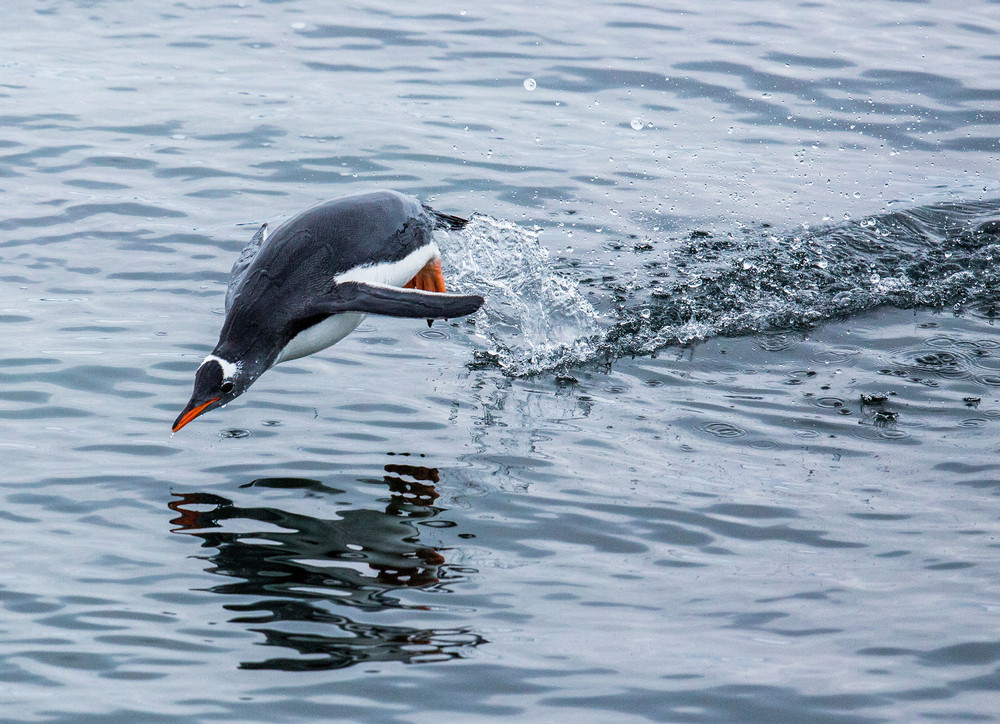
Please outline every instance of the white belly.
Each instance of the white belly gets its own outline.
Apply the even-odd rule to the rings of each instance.
[[[359,325],[366,315],[352,312],[333,315],[299,333],[282,350],[275,364],[304,357],[326,348],[338,342],[349,334]]]

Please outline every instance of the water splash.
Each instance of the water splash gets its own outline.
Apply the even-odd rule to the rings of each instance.
[[[445,263],[457,289],[473,290],[486,297],[486,303],[476,318],[476,329],[488,347],[476,354],[480,363],[495,364],[510,376],[525,376],[590,360],[598,351],[606,324],[601,325],[598,313],[585,297],[577,282],[552,267],[547,250],[539,244],[536,233],[509,222],[475,214],[462,232],[448,234],[448,239],[441,244]]]
[[[462,233],[452,233],[442,246],[446,262],[459,287],[483,294],[488,299],[475,324],[488,348],[477,353],[478,362],[497,365],[509,376],[524,376],[597,360],[606,361],[718,336],[733,336],[769,331],[811,328],[820,323],[882,306],[964,309],[990,317],[1000,316],[1000,201],[925,206],[796,234],[776,234],[766,225],[746,226],[724,235],[694,232],[685,238],[635,246],[607,268],[631,268],[626,276],[605,275],[588,286],[608,315],[599,314],[572,277],[553,267],[536,234],[512,223],[477,214]]]
[[[684,344],[714,336],[732,336],[773,330],[800,329],[881,306],[949,308],[959,311],[967,307],[988,316],[995,316],[1000,287],[1000,202],[931,205],[795,235],[775,235],[767,227],[747,228],[719,237],[698,232],[670,249],[665,257],[645,263],[643,275],[627,289],[610,284],[621,300],[616,311],[617,321],[608,332],[600,348],[610,357],[650,353],[667,345]]]

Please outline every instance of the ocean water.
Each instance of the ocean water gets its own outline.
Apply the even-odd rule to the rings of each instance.
[[[1000,345],[995,328],[1000,287],[1000,4],[915,2],[523,3],[97,2],[48,1],[8,7],[0,37],[0,455],[0,722],[432,722],[449,721],[778,722],[993,721],[1000,718],[1000,461]],[[465,231],[441,233],[448,283],[488,299],[474,318],[434,324],[372,317],[335,348],[270,370],[246,395],[170,436],[170,425],[188,398],[195,368],[218,339],[229,267],[261,222],[276,223],[323,199],[383,186],[413,194],[444,212],[473,218]]]

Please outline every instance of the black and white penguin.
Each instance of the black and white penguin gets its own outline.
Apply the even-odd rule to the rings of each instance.
[[[485,302],[481,296],[446,294],[439,250],[433,239],[434,228],[462,228],[467,220],[436,212],[413,198],[393,191],[379,191],[338,198],[313,207],[284,223],[271,235],[264,223],[232,267],[225,303],[227,315],[217,344],[196,371],[193,396],[172,426],[174,433],[203,413],[226,404],[245,392],[264,372],[276,364],[309,355],[339,342],[359,325],[367,314],[432,319],[455,318],[473,313]]]

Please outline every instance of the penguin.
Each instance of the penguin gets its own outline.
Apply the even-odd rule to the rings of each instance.
[[[242,395],[266,371],[274,365],[307,356],[335,344],[355,329],[368,314],[428,319],[448,319],[472,314],[485,302],[482,296],[447,294],[441,267],[441,254],[432,236],[435,228],[461,229],[468,220],[434,211],[413,197],[387,190],[345,196],[316,205],[284,223],[270,235],[266,223],[260,227],[232,268],[225,301],[226,315],[217,345],[197,368],[192,397],[171,427],[175,433],[197,417]]]

